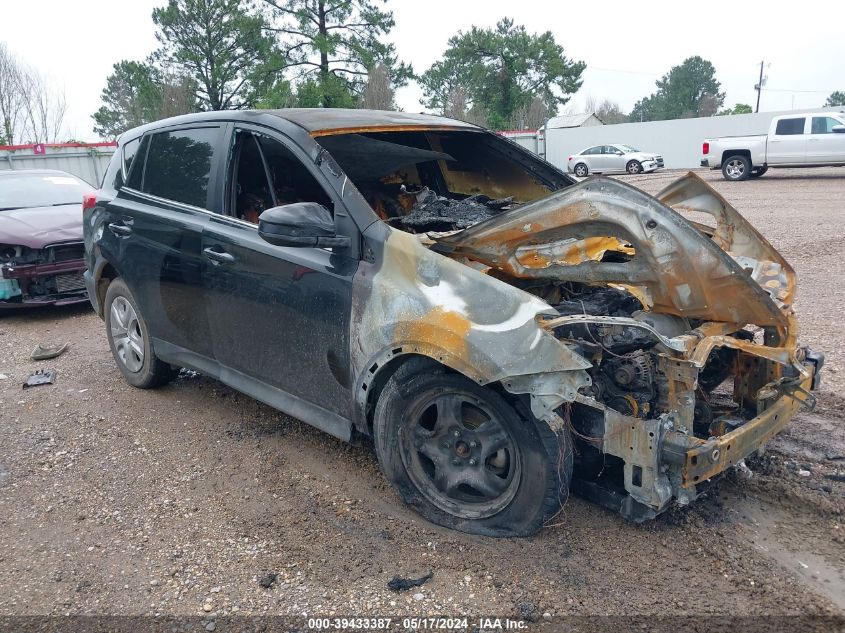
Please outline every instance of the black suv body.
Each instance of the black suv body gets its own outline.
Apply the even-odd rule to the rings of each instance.
[[[165,384],[182,366],[197,370],[344,440],[372,436],[380,464],[405,501],[441,525],[483,534],[520,535],[535,531],[564,504],[576,460],[579,490],[639,521],[694,497],[696,483],[729,467],[783,427],[799,406],[805,406],[821,359],[796,346],[791,308],[795,279],[791,268],[739,214],[691,174],[655,199],[617,181],[599,178],[579,183],[526,150],[477,126],[432,116],[377,111],[295,110],[203,113],[161,121],[124,133],[93,207],[84,210],[87,293],[103,320],[116,363],[130,384],[144,388]],[[736,375],[738,367],[749,371],[727,409],[704,393]],[[716,233],[689,222],[671,208],[712,211],[719,200]],[[768,331],[766,342],[754,342],[739,331],[748,323]],[[751,261],[762,266],[759,279],[745,273]]]

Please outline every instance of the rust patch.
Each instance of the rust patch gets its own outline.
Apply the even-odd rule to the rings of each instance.
[[[400,340],[423,343],[442,348],[452,355],[465,361],[467,360],[468,350],[466,338],[472,326],[471,322],[463,315],[452,311],[447,311],[438,306],[433,308],[419,319],[414,319],[404,322],[397,330]]]
[[[314,138],[329,136],[361,133],[394,132],[412,131],[421,132],[428,131],[432,132],[441,131],[467,131],[466,126],[432,125],[412,125],[385,125],[359,126],[332,128],[311,131],[310,136]]]

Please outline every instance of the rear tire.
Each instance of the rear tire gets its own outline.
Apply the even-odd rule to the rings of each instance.
[[[499,537],[526,536],[534,533],[559,512],[567,499],[573,464],[573,453],[568,428],[554,433],[547,424],[537,420],[521,405],[514,406],[494,389],[481,386],[462,375],[450,373],[404,373],[399,370],[386,384],[376,406],[373,429],[375,448],[381,468],[405,502],[434,524],[474,534]]]
[[[629,174],[634,175],[642,173],[643,170],[642,165],[638,160],[632,160],[627,163],[626,168],[626,172]]]
[[[581,178],[585,177],[589,174],[589,170],[586,164],[582,163],[578,163],[574,169],[574,173],[577,177],[581,177]]]
[[[729,181],[743,181],[749,178],[751,171],[751,162],[746,156],[740,155],[733,155],[728,157],[723,161],[722,168],[723,177]]]
[[[104,314],[108,342],[116,363],[127,382],[134,387],[145,389],[157,387],[168,383],[178,374],[178,370],[160,360],[155,353],[146,323],[132,294],[122,279],[118,278],[110,283],[105,295]]]

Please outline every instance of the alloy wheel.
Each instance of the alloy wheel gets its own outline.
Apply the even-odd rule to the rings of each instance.
[[[737,179],[741,178],[744,174],[745,170],[745,166],[744,162],[738,159],[731,159],[727,164],[726,168],[726,172],[729,177],[733,179]]]
[[[112,301],[110,316],[110,330],[113,343],[119,359],[130,372],[139,372],[143,366],[144,360],[144,341],[143,334],[137,314],[131,303],[125,297],[119,296]]]

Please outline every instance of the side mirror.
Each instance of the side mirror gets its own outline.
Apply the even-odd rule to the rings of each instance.
[[[624,155],[624,152],[620,151],[616,151],[615,154],[615,155],[620,156]]]
[[[301,247],[348,247],[351,242],[348,236],[336,236],[334,223],[331,213],[322,205],[312,202],[299,202],[271,208],[264,211],[259,217],[259,236],[267,242],[278,246]]]
[[[836,125],[831,128],[833,133],[845,133],[845,125]]]

